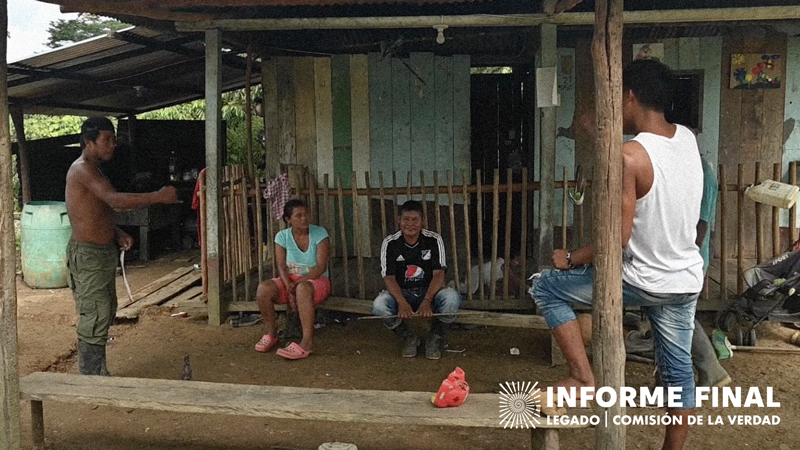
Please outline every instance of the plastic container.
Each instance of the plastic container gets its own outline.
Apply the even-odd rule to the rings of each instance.
[[[71,227],[64,202],[46,201],[27,202],[23,208],[21,219],[21,262],[24,281],[30,288],[62,288],[67,286],[68,272],[66,260],[66,249],[71,233]]]
[[[783,183],[772,180],[766,180],[759,184],[746,188],[745,195],[753,201],[781,208],[791,208],[797,200],[800,189],[796,186]]]

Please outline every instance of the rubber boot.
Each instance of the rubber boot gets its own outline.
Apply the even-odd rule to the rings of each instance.
[[[78,340],[78,354],[79,372],[83,375],[102,375],[104,370],[106,374],[109,373],[105,369],[105,346],[91,344]]]
[[[410,358],[417,356],[417,351],[420,341],[413,330],[405,321],[401,321],[400,325],[393,329],[393,331],[403,342],[402,357]]]
[[[721,387],[730,384],[732,380],[727,372],[720,364],[715,350],[709,338],[705,333],[699,321],[695,320],[695,327],[692,342],[691,351],[692,361],[698,375],[697,386],[712,387]]]
[[[450,325],[441,321],[434,319],[427,337],[426,338],[426,358],[433,360],[439,359],[441,356],[441,343]]]

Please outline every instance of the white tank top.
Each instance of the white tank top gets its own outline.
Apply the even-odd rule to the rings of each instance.
[[[648,193],[636,201],[632,233],[624,252],[623,281],[651,293],[697,293],[703,289],[703,260],[695,241],[703,190],[703,172],[696,139],[692,132],[679,124],[674,137],[670,138],[650,133],[641,133],[632,139],[642,145],[650,157],[654,175],[653,183]]]

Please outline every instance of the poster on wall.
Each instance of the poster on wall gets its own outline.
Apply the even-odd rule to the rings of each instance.
[[[650,59],[664,62],[664,43],[645,43],[643,44],[633,44],[633,60],[646,59]]]
[[[754,54],[731,54],[731,71],[730,88],[735,89],[769,89],[780,88],[781,82],[779,65],[781,59],[780,55],[776,54],[752,53]]]

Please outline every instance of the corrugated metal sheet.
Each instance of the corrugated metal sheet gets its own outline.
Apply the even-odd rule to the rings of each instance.
[[[204,97],[204,44],[195,37],[155,31],[143,28],[130,28],[117,32],[117,38],[113,35],[97,37],[8,64],[9,75],[8,79],[10,106],[23,108],[25,113],[92,115],[102,114],[111,115],[135,114]],[[228,63],[222,67],[223,85],[225,90],[244,87],[243,58],[227,54]],[[259,74],[254,72],[253,83],[259,82]]]

